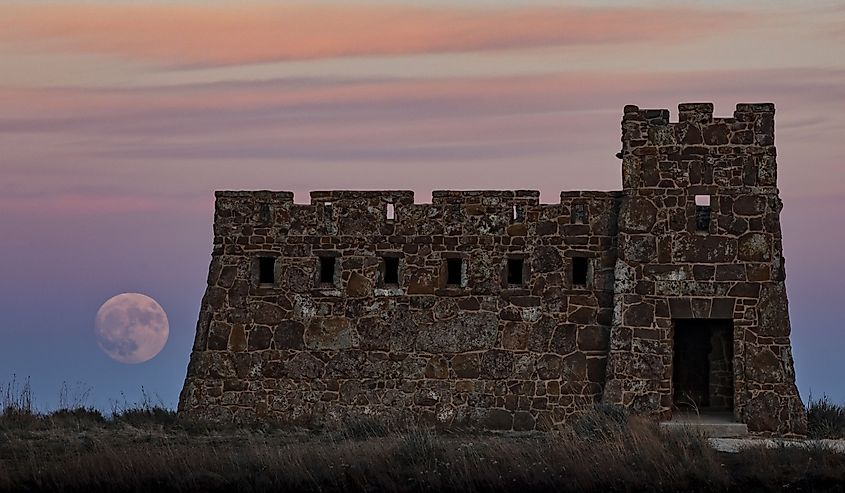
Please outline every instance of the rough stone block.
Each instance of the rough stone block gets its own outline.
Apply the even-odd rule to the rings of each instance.
[[[498,322],[495,313],[483,312],[468,313],[463,316],[443,321],[437,321],[432,323],[428,330],[419,333],[416,343],[417,350],[432,353],[454,353],[487,349],[493,348],[496,340]]]
[[[310,349],[347,349],[353,347],[353,336],[349,319],[342,317],[315,317],[311,322],[305,331],[303,337],[305,346]]]

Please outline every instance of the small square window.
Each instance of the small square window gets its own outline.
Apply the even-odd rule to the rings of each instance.
[[[589,264],[589,259],[585,257],[573,257],[572,262],[572,284],[578,286],[587,286]]]
[[[259,218],[260,222],[265,223],[270,222],[272,216],[272,212],[270,204],[264,204],[260,207],[259,214]]]
[[[587,204],[580,203],[578,204],[574,204],[573,208],[572,217],[572,222],[576,224],[586,224],[587,220]]]
[[[275,257],[259,257],[259,284],[273,284],[275,280],[275,276],[274,272],[275,268]]]
[[[447,266],[447,285],[452,286],[461,286],[462,282],[463,259],[459,258],[446,258]]]
[[[507,283],[510,285],[520,285],[524,284],[524,259],[520,258],[507,258]]]
[[[383,283],[387,285],[399,285],[399,257],[383,257],[384,264]]]
[[[319,256],[320,264],[320,282],[322,283],[335,284],[335,274],[336,258],[332,256]]]

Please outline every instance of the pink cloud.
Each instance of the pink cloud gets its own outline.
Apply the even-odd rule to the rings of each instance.
[[[800,196],[833,190],[843,175],[837,144],[845,121],[835,109],[845,98],[845,71],[789,70],[655,74],[589,74],[463,79],[356,81],[325,81],[312,85],[290,80],[164,88],[93,90],[52,89],[0,92],[0,148],[4,148],[4,176],[8,192],[24,189],[63,195],[74,185],[124,186],[136,191],[167,190],[208,193],[214,188],[417,188],[423,198],[430,188],[542,187],[545,201],[554,201],[559,189],[619,188],[619,161],[613,156],[619,149],[621,108],[628,103],[673,110],[681,101],[715,101],[717,116],[730,116],[737,102],[773,101],[778,105],[777,134],[784,196]],[[153,207],[158,199],[127,204],[112,196],[101,203],[74,199],[19,201],[17,207],[50,207],[65,211]]]
[[[5,196],[0,199],[0,208],[11,214],[24,214],[32,216],[48,215],[61,217],[98,216],[117,216],[136,213],[149,214],[154,213],[163,214],[176,209],[198,213],[204,212],[213,206],[211,197],[167,197],[148,195],[116,195],[92,193],[62,193],[48,196]]]
[[[0,40],[43,43],[34,45],[50,49],[109,54],[169,63],[194,64],[226,64],[363,55],[388,55],[599,43],[624,43],[637,41],[680,42],[748,23],[748,16],[742,13],[681,8],[640,9],[630,8],[542,7],[511,9],[426,8],[407,6],[348,6],[319,3],[278,5],[246,2],[235,7],[218,5],[166,5],[92,4],[8,6],[0,17]]]

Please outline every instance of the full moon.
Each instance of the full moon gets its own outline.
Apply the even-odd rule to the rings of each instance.
[[[165,345],[169,335],[169,324],[166,314],[160,305],[150,297],[136,293],[124,293],[110,298],[98,310],[95,322],[96,339],[99,346],[109,357],[122,363],[133,364],[148,361],[157,355]]]

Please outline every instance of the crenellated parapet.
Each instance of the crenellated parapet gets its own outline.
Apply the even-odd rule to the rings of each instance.
[[[591,222],[609,232],[615,200],[621,195],[617,192],[562,192],[558,204],[540,204],[537,190],[453,191],[433,191],[431,203],[415,203],[413,191],[311,191],[310,204],[296,204],[292,192],[242,191],[220,191],[216,193],[215,224],[218,242],[222,243],[225,236],[250,237],[272,233],[275,237],[324,234],[357,237],[375,237],[460,234],[486,235],[493,234],[538,234],[544,237],[581,230],[585,232],[584,223]],[[256,239],[237,239],[236,244],[257,243]]]
[[[700,190],[731,188],[760,188],[773,189],[776,185],[776,151],[774,145],[774,104],[738,104],[732,118],[713,118],[713,103],[686,103],[679,105],[679,122],[669,122],[669,109],[640,109],[633,105],[626,106],[622,124],[623,187],[627,189],[644,188],[677,188],[696,187]]]

